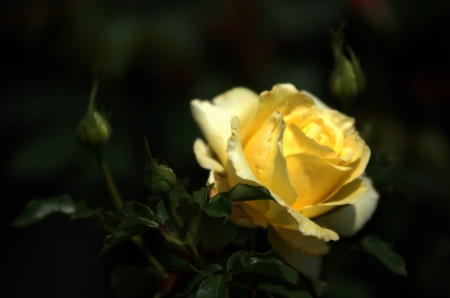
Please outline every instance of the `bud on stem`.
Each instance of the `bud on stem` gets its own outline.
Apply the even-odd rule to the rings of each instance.
[[[155,159],[151,155],[148,144],[147,140],[145,137],[146,151],[147,154],[146,159],[146,167],[144,175],[144,185],[150,194],[156,194],[161,195],[168,194],[174,187],[177,181],[177,178],[174,172],[167,165],[161,164]]]
[[[333,50],[335,62],[335,66],[330,81],[330,88],[333,95],[342,102],[345,107],[349,108],[353,102],[362,92],[365,88],[366,83],[364,74],[359,61],[351,48],[347,44],[346,49],[349,56],[349,59],[344,53],[343,47],[345,42],[343,30],[344,26],[343,24],[337,31],[332,30],[333,39],[331,43],[331,46]]]
[[[94,78],[91,91],[90,98],[87,111],[85,115],[78,125],[77,136],[81,144],[85,146],[95,148],[99,148],[106,143],[109,138],[111,133],[111,129],[109,124],[107,120],[96,108],[95,98],[97,91],[98,87],[98,83],[96,78]]]

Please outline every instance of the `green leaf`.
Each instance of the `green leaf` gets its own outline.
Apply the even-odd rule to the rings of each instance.
[[[206,213],[208,215],[212,217],[225,217],[225,221],[228,220],[228,219],[232,212],[232,203],[227,199],[221,196],[216,195],[216,196],[212,198],[209,202],[204,205],[203,209]]]
[[[162,225],[168,220],[169,220],[169,216],[166,209],[163,201],[160,201],[157,206],[156,209],[156,217],[159,223]]]
[[[227,263],[227,271],[231,271],[234,273],[243,272],[247,272],[249,271],[266,275],[282,279],[294,284],[298,284],[299,278],[298,273],[292,268],[284,263],[280,254],[272,250],[266,253],[262,254],[253,251],[251,252],[239,251],[230,256]]]
[[[155,274],[148,270],[143,269],[130,266],[125,267],[116,267],[112,273],[111,280],[111,284],[114,290],[116,298],[136,298],[141,297],[146,294],[149,296],[158,289],[160,278]]]
[[[75,203],[71,197],[67,195],[63,195],[41,200],[33,200],[26,204],[22,212],[17,219],[12,222],[11,226],[16,227],[25,227],[40,221],[46,217],[52,214],[63,214],[68,215],[72,214],[75,210]]]
[[[203,280],[204,280],[208,277],[199,274],[195,274],[190,277],[186,278],[186,279],[182,286],[176,289],[176,292],[171,297],[175,298],[179,298],[194,297],[195,293],[195,291]]]
[[[199,241],[199,245],[203,252],[217,252],[222,250],[226,246],[233,242],[233,239],[235,239],[241,229],[230,221],[224,222],[223,218],[215,218],[208,216],[202,216],[201,221],[197,233]],[[211,239],[215,239],[212,242]]]
[[[136,216],[152,221],[156,221],[156,218],[154,214],[150,208],[142,204],[135,201],[133,202],[126,202],[118,211],[122,213],[129,217]]]
[[[253,186],[245,184],[238,184],[229,191],[227,192],[218,193],[214,198],[218,196],[225,198],[233,202],[239,202],[257,200],[274,200],[267,188],[260,186]]]
[[[126,216],[126,215],[119,212],[115,213],[115,214],[109,211],[106,211],[101,215],[99,220],[97,223],[96,228],[98,228],[104,225],[107,225],[119,222],[127,219],[131,217]]]
[[[208,197],[212,187],[213,187],[213,184],[211,184],[206,187],[202,187],[200,191],[194,191],[193,196],[193,200],[198,203],[199,203],[201,207],[203,207],[207,201]]]
[[[108,251],[112,248],[128,240],[137,235],[154,228],[158,227],[158,223],[155,221],[150,221],[146,219],[138,217],[134,217],[126,220],[119,224],[116,229],[112,234],[107,236],[104,242],[101,254],[103,254]]]
[[[172,204],[176,207],[178,206],[177,202],[179,202],[181,198],[190,198],[190,196],[187,192],[185,188],[181,185],[176,185],[173,189],[169,194],[170,200]]]
[[[231,275],[228,273],[222,275],[218,275],[211,277],[207,278],[201,282],[201,283],[194,298],[208,298],[212,297],[219,298],[228,298],[228,291],[226,283],[231,280]]]
[[[167,213],[170,215],[176,214],[176,209],[179,205],[181,198],[185,198],[189,199],[190,197],[183,186],[179,185],[176,185],[169,194],[169,198],[166,197],[163,199]]]
[[[101,213],[101,208],[102,207],[98,206],[94,209],[89,206],[86,201],[81,201],[76,204],[75,209],[73,213],[70,218],[71,220],[76,219],[88,218],[96,216],[99,216]]]
[[[380,260],[393,272],[400,275],[407,276],[407,273],[405,267],[405,262],[403,258],[399,255],[393,251],[392,251],[390,247],[391,245],[387,243],[382,241],[381,239],[374,235],[369,235],[362,239],[361,242],[362,245],[365,250],[374,255]]]
[[[285,297],[312,298],[311,294],[308,291],[304,285],[300,283],[299,285],[294,285],[278,279],[263,283],[258,286],[258,291],[262,291],[270,295],[271,294],[277,294],[285,296]]]
[[[124,221],[128,219],[139,217],[147,220],[152,222],[156,222],[156,217],[149,207],[144,205],[137,202],[126,202],[124,206],[119,209],[115,214],[109,211],[104,212],[97,223],[96,228],[106,225]]]
[[[184,281],[182,286],[179,289],[178,287],[176,292],[173,296],[174,298],[187,297],[191,296],[188,294],[193,294],[203,280],[214,275],[212,272],[198,269],[188,263],[183,263],[183,264],[174,268],[173,271],[176,275],[178,271],[178,273],[183,277]],[[192,273],[190,274],[181,274],[183,273]]]

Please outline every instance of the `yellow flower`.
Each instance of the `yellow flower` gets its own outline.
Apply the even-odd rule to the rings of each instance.
[[[246,88],[235,88],[209,101],[195,100],[191,102],[192,113],[210,146],[199,139],[195,141],[194,150],[200,166],[211,170],[208,183],[215,183],[215,192],[227,191],[238,183],[266,186],[276,201],[261,200],[234,204],[231,220],[240,226],[268,228],[268,238],[274,249],[279,251],[289,263],[304,273],[315,275],[310,266],[311,259],[303,256],[321,256],[329,251],[328,240],[339,240],[339,235],[349,236],[357,232],[372,215],[377,205],[378,195],[372,186],[370,179],[363,175],[371,152],[354,127],[354,119],[329,108],[311,94],[297,90],[292,84],[278,84],[270,91],[263,92],[259,96]]]

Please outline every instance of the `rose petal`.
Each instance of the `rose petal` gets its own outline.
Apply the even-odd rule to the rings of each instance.
[[[208,180],[208,184],[214,184],[215,194],[217,194],[217,192],[225,192],[230,190],[231,188],[228,182],[228,178],[220,173],[213,170],[211,170],[209,176]]]
[[[274,232],[280,236],[289,246],[293,248],[298,252],[312,256],[316,257],[321,256],[329,252],[331,247],[326,241],[319,239],[315,237],[302,235],[298,230],[294,230],[277,227],[271,227],[268,232],[272,234]]]
[[[251,90],[245,88],[239,87],[241,88],[235,88],[216,97],[212,101],[215,106],[222,111],[226,113],[230,116],[229,119],[234,116],[239,117],[240,121],[241,128],[244,130],[253,119],[257,112],[259,104],[259,96]]]
[[[245,149],[245,154],[247,162],[260,183],[267,187],[285,201],[288,205],[292,205],[297,197],[297,194],[290,180],[286,162],[281,148],[283,140],[284,124],[281,115],[277,110],[266,122],[263,126],[248,143]]]
[[[340,188],[340,190],[329,199],[328,199],[320,205],[335,206],[347,204],[354,204],[365,196],[369,190],[364,180],[358,178]]]
[[[371,152],[368,146],[363,143],[363,147],[360,158],[346,165],[346,167],[349,167],[353,169],[352,173],[347,181],[351,181],[361,176],[364,172],[368,163],[370,158]]]
[[[277,141],[278,137],[279,139],[282,117],[276,112],[271,115],[258,131],[252,137],[247,143],[244,147],[244,153],[246,157],[247,162],[250,167],[256,178],[259,178],[264,168],[268,162],[268,156],[272,146],[272,143]]]
[[[354,132],[354,125],[355,121],[354,118],[349,117],[344,114],[337,111],[333,109],[328,106],[315,96],[307,91],[301,90],[300,92],[310,97],[314,102],[317,107],[325,112],[327,116],[326,117],[331,119],[333,123],[343,131],[344,135],[347,135]]]
[[[221,164],[216,160],[212,157],[212,155],[207,146],[201,139],[197,139],[194,143],[194,152],[196,156],[196,159],[200,166],[206,169],[208,169],[216,171],[220,173],[225,174],[225,170]]]
[[[228,163],[227,170],[229,182],[232,187],[240,183],[247,184],[255,186],[261,186],[262,184],[257,180],[249,166],[246,160],[242,146],[241,137],[241,132],[239,124],[239,120],[237,117],[233,117],[230,122],[231,126],[231,136],[228,141],[228,145],[227,150],[228,156],[230,163]],[[259,210],[265,211],[270,208],[269,202],[266,200],[259,200],[255,201],[246,203]]]
[[[278,84],[273,87],[271,91],[266,91],[261,93],[260,95],[258,112],[257,113],[247,129],[243,130],[243,135],[242,142],[245,146],[252,137],[266,121],[279,107],[283,105],[292,98],[297,96],[298,90],[291,84]]]
[[[334,212],[333,211],[329,213],[314,219],[316,223],[323,227],[330,228],[337,232],[339,235],[346,236],[351,236],[360,230],[371,217],[375,210],[378,202],[379,196],[372,184],[370,177],[362,176],[366,186],[369,190],[364,197],[352,205],[348,205],[341,209]]]
[[[312,99],[317,107],[320,109],[324,110],[331,109],[330,107],[325,104],[319,99],[314,95],[305,90],[301,90],[300,92],[306,95]]]
[[[267,228],[268,226],[268,220],[261,211],[245,203],[233,203],[233,212],[229,220],[233,221],[237,225],[250,228],[260,227]]]
[[[323,110],[322,113],[324,118],[330,119],[330,120],[335,126],[341,130],[345,137],[355,131],[354,125],[355,123],[355,119],[347,116],[343,114],[338,111],[329,109],[330,110]]]
[[[208,142],[216,154],[223,165],[225,165],[228,159],[226,154],[227,142],[230,133],[229,124],[231,117],[238,116],[246,123],[250,122],[257,110],[258,104],[258,96],[251,91],[244,88],[235,88],[215,98],[212,103],[208,101],[196,100],[191,101],[191,110],[194,118]]]
[[[283,141],[283,149],[285,157],[299,153],[306,153],[320,157],[332,156],[335,155],[334,150],[326,146],[322,145],[311,139],[307,137],[301,129],[295,123],[290,123],[285,131]]]
[[[307,217],[311,218],[319,216],[331,210],[336,206],[349,204],[353,204],[363,198],[369,190],[365,185],[364,180],[360,179],[355,179],[355,180],[345,185],[335,194],[331,198],[320,204],[300,209],[300,212]]]
[[[290,115],[299,110],[306,110],[315,105],[313,99],[309,96],[301,92],[297,92],[290,97],[289,98],[286,103],[280,107],[280,111],[283,117],[284,118]]]
[[[319,204],[336,193],[347,181],[352,169],[347,167],[341,167],[333,165],[316,156],[304,153],[291,155],[286,158],[288,168],[292,182],[298,195],[296,201],[293,205],[294,209],[298,210],[304,207]]]

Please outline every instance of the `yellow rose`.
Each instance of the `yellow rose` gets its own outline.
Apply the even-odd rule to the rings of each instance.
[[[299,270],[310,275],[318,275],[309,263],[316,262],[306,256],[321,256],[329,251],[328,240],[339,240],[339,235],[349,236],[357,232],[372,215],[377,205],[378,195],[372,186],[370,179],[363,175],[370,156],[370,150],[354,128],[354,119],[329,108],[309,93],[297,90],[292,84],[278,84],[270,91],[263,92],[260,96],[245,88],[235,88],[209,101],[195,100],[191,102],[192,113],[210,146],[199,139],[195,141],[194,151],[200,166],[211,170],[208,182],[216,184],[214,191],[223,192],[240,183],[267,187],[275,200],[252,201],[234,204],[231,220],[240,226],[268,228],[268,239],[275,250],[279,251],[288,262]]]

